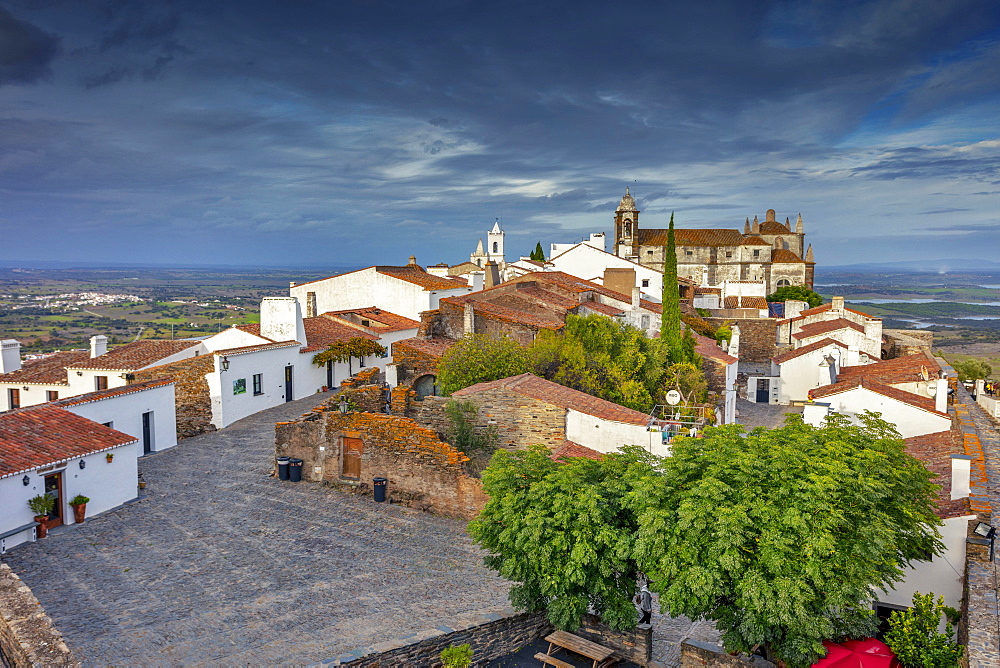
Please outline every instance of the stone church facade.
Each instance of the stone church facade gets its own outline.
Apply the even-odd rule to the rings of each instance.
[[[727,281],[764,281],[768,294],[785,285],[805,285],[812,289],[815,263],[811,246],[806,246],[803,220],[799,214],[794,230],[788,218],[784,223],[776,221],[774,209],[766,211],[764,222],[747,219],[742,233],[736,229],[674,229],[678,266],[678,276],[690,279],[703,286],[715,286]],[[639,224],[639,212],[634,199],[627,189],[615,213],[614,226],[614,251],[617,255],[662,272],[668,229],[642,229]]]

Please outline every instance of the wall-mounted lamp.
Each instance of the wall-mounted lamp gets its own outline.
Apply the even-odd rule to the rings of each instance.
[[[26,392],[29,391],[30,388],[28,386],[24,386],[23,385],[22,390]]]
[[[22,478],[22,482],[24,486],[28,486],[30,483],[30,478],[27,474]]]
[[[978,522],[973,532],[980,537],[988,539],[992,539],[996,532],[995,527],[983,522]]]
[[[82,371],[78,371],[76,372],[78,376],[82,376],[83,374],[83,372]]]
[[[348,411],[348,403],[346,398],[342,397],[340,401],[338,406],[341,414],[346,414]]]
[[[222,371],[228,371],[230,367],[230,363],[226,357],[223,357],[223,358],[220,363],[220,367]]]
[[[79,468],[82,469],[80,470],[85,469],[86,465],[86,461],[85,461],[81,459],[79,462]]]

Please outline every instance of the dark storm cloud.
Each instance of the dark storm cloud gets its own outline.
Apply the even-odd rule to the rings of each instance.
[[[25,21],[16,18],[0,6],[0,85],[8,83],[30,83],[49,74],[51,62],[58,52],[59,48],[58,38]]]

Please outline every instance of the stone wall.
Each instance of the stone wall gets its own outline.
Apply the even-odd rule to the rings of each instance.
[[[967,647],[963,661],[965,666],[1000,666],[1000,612],[997,607],[997,592],[1000,585],[1000,574],[995,561],[990,561],[990,541],[980,538],[972,532],[979,520],[991,524],[991,514],[981,512],[978,520],[970,521],[966,549],[966,569],[964,581],[964,594],[962,600],[962,614],[958,628],[958,641]]]
[[[470,396],[454,397],[459,400],[473,402],[477,407],[477,417],[474,421],[475,426],[481,428],[495,426],[499,433],[501,447],[512,449],[523,449],[534,444],[541,443],[552,449],[561,445],[565,440],[566,409],[529,398],[502,388],[496,388]],[[406,414],[421,424],[442,433],[446,432],[448,423],[443,409],[448,399],[437,397],[426,397],[423,401],[411,403]]]
[[[756,362],[769,361],[769,359],[783,350],[776,345],[777,325],[778,320],[773,318],[746,318],[738,319],[710,317],[704,319],[717,328],[726,322],[738,324],[740,331],[740,338],[739,357],[741,361]]]
[[[0,563],[0,665],[23,666],[80,666],[77,661],[37,599],[30,590],[10,568],[7,564]]]
[[[409,386],[414,380],[426,374],[437,375],[437,370],[439,358],[424,352],[413,349],[401,342],[396,342],[393,346],[393,359],[397,369],[397,384]]]
[[[387,644],[400,646],[385,649],[377,653],[368,654],[357,659],[344,662],[340,664],[360,668],[374,668],[403,666],[422,667],[441,666],[440,654],[445,648],[469,643],[473,651],[473,667],[485,666],[493,660],[514,653],[527,644],[550,633],[553,628],[543,613],[527,613],[493,619],[454,631],[444,631],[449,627],[438,627],[424,634],[419,634],[416,643],[413,638]]]
[[[882,347],[886,359],[906,356],[929,351],[933,345],[934,333],[929,331],[911,330],[883,329],[883,335],[887,340]]]
[[[641,666],[648,665],[652,657],[652,627],[648,624],[637,625],[634,629],[626,631],[617,631],[606,625],[597,616],[586,614],[583,619],[580,628],[573,633],[609,648],[615,649],[618,656]]]
[[[213,371],[214,363],[212,354],[195,357],[137,372],[135,376],[135,382],[140,382],[157,379],[168,378],[174,382],[177,426],[177,439],[182,439],[206,432],[215,430],[212,420],[212,409],[208,383],[205,376]]]
[[[439,439],[435,432],[407,418],[393,415],[355,412],[344,415],[317,407],[312,413],[297,421],[276,424],[276,455],[303,459],[303,479],[334,484],[346,483],[367,494],[373,477],[388,478],[387,499],[401,503],[439,514],[467,519],[475,517],[486,502],[480,481],[466,474],[462,465],[469,460],[463,453]],[[363,444],[358,479],[344,476],[344,438],[360,439]]]
[[[681,668],[700,668],[704,667],[733,668],[773,668],[774,664],[760,657],[733,656],[726,653],[724,649],[716,645],[693,640],[686,640],[681,643],[681,659],[680,664]]]

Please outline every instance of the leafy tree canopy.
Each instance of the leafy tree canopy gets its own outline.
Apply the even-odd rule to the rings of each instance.
[[[343,362],[348,361],[352,358],[359,358],[373,356],[384,357],[387,353],[387,349],[376,341],[360,337],[353,337],[345,341],[336,341],[326,350],[316,354],[312,359],[314,365],[321,366],[331,362]]]
[[[823,298],[817,293],[805,286],[784,286],[779,288],[773,293],[766,297],[767,302],[783,302],[789,300],[806,301],[810,307],[815,307],[823,304]]]
[[[443,355],[438,367],[438,384],[443,395],[448,396],[459,390],[481,382],[496,380],[524,373],[529,371],[528,359],[524,348],[507,336],[503,336],[498,339],[482,334],[469,334],[462,338]]]
[[[568,314],[563,332],[542,331],[528,351],[535,374],[558,383],[643,412],[649,412],[660,393],[663,371],[656,342],[645,337],[641,330],[600,315],[578,316]]]
[[[953,365],[953,366],[960,380],[976,380],[989,378],[993,370],[991,366],[984,361],[976,359],[970,359],[958,362]]]
[[[907,563],[943,549],[936,530],[941,521],[933,514],[937,489],[923,465],[908,455],[892,426],[868,413],[857,426],[835,416],[825,428],[813,428],[794,416],[778,429],[744,432],[737,424],[706,429],[704,438],[675,440],[671,457],[657,458],[631,445],[598,461],[572,458],[565,466],[552,462],[543,447],[517,452],[498,451],[482,477],[489,500],[481,515],[469,525],[471,536],[490,553],[485,563],[513,582],[511,603],[524,610],[544,610],[559,628],[574,629],[590,606],[614,628],[632,628],[636,615],[630,603],[638,575],[648,576],[665,613],[715,621],[727,650],[748,652],[759,646],[791,667],[809,665],[824,653],[821,641],[874,631],[870,602],[878,591],[901,579]]]

